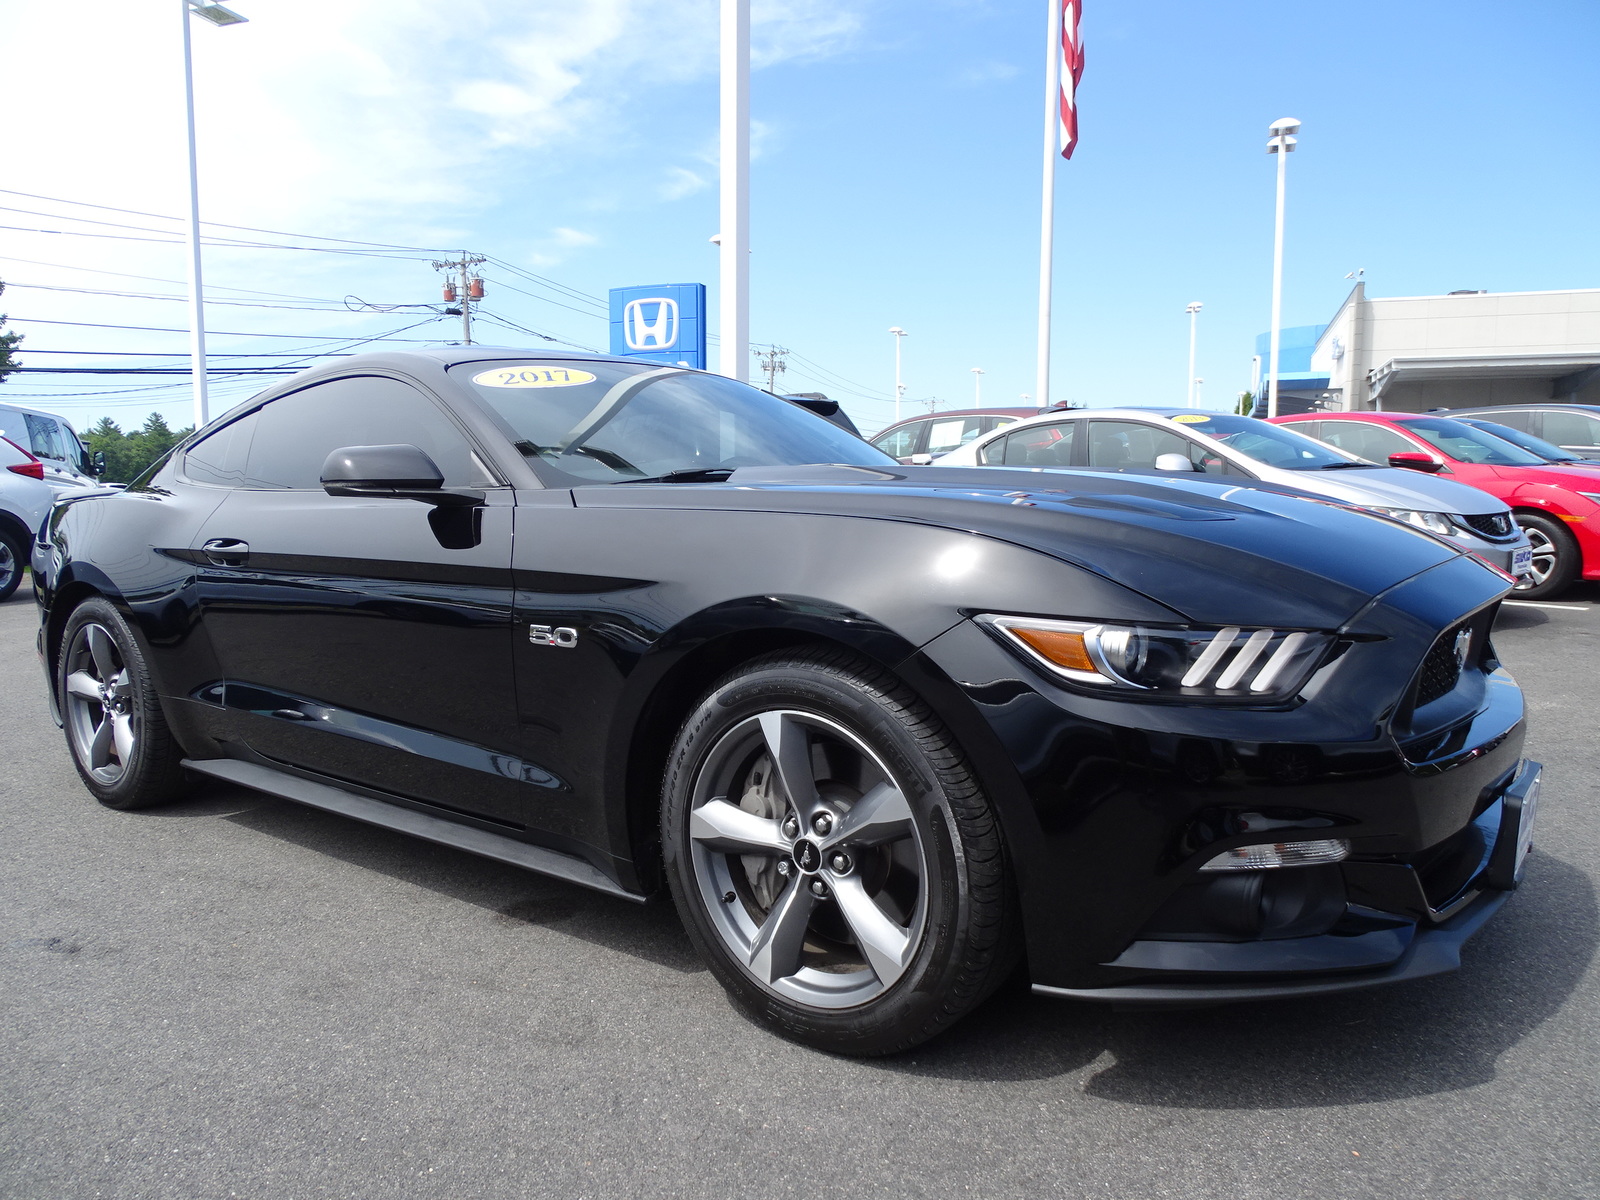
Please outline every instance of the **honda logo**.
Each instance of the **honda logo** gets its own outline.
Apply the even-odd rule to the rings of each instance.
[[[672,349],[677,343],[679,332],[679,309],[676,300],[664,297],[634,299],[628,301],[623,312],[623,329],[626,345],[631,351]],[[657,306],[648,318],[646,306]]]

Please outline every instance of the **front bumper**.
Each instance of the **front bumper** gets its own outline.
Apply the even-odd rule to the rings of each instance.
[[[1044,995],[1132,1006],[1199,1006],[1229,1002],[1327,995],[1418,979],[1458,970],[1462,946],[1498,911],[1518,884],[1533,832],[1541,765],[1525,761],[1502,795],[1473,823],[1489,833],[1476,874],[1444,912],[1430,912],[1425,920],[1397,920],[1395,915],[1349,905],[1340,930],[1312,937],[1235,943],[1136,941],[1109,966],[1142,970],[1145,978],[1120,985],[1078,988],[1034,984],[1033,991]]]

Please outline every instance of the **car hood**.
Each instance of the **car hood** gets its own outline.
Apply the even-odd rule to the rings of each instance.
[[[1096,573],[1202,623],[1338,628],[1369,604],[1373,597],[1427,569],[1461,557],[1452,546],[1401,522],[1361,514],[1288,488],[1257,484],[1248,487],[1194,478],[1175,480],[1110,473],[916,467],[824,467],[744,468],[722,483],[612,485],[576,489],[575,502],[582,507],[632,507],[766,511],[912,522],[959,530],[1020,545]]]
[[[1476,487],[1409,469],[1380,467],[1277,472],[1280,481],[1288,482],[1283,476],[1294,475],[1291,486],[1356,505],[1406,509],[1466,515],[1479,515],[1503,512],[1507,507],[1504,502]]]

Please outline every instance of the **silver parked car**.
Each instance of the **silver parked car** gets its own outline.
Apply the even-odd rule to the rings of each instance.
[[[997,465],[1040,468],[1086,467],[1194,472],[1283,485],[1403,520],[1440,537],[1514,575],[1529,577],[1532,563],[1531,547],[1504,502],[1476,488],[1399,468],[1376,465],[1279,426],[1250,417],[1180,408],[1114,408],[1110,409],[1053,411],[998,429],[934,461],[937,466]]]
[[[54,493],[45,480],[45,467],[36,456],[0,435],[0,601],[6,600],[14,593],[28,564],[35,536],[49,510]]]

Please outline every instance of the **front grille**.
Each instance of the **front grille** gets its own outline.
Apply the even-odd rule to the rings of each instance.
[[[1473,530],[1483,536],[1491,538],[1508,538],[1516,532],[1516,527],[1509,511],[1503,511],[1499,513],[1486,514],[1463,515],[1459,519]]]
[[[1462,642],[1458,647],[1458,639],[1465,633],[1470,640],[1472,623],[1468,620],[1459,623],[1448,630],[1436,641],[1423,663],[1418,681],[1415,707],[1420,708],[1449,693],[1455,688],[1470,650],[1470,641]]]

